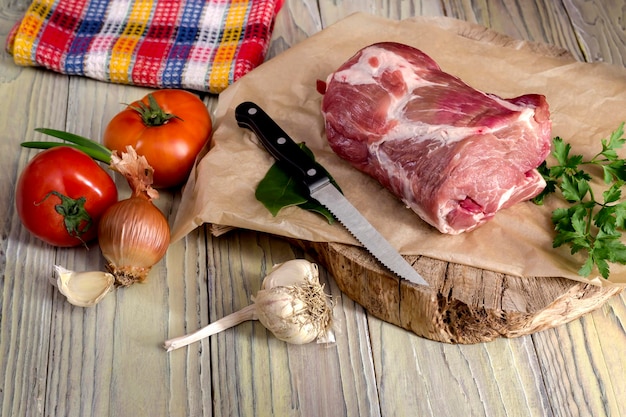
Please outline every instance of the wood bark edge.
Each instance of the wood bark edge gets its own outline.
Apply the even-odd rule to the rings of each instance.
[[[439,342],[458,344],[470,344],[491,341],[500,337],[513,338],[552,328],[570,322],[602,306],[609,298],[620,293],[624,289],[616,286],[601,287],[556,277],[520,277],[501,274],[423,257],[405,257],[430,284],[429,288],[414,285],[391,275],[362,248],[343,244],[290,240],[311,255],[330,272],[341,291],[375,317],[410,331],[422,337]]]

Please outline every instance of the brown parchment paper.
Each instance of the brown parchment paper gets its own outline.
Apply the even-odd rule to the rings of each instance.
[[[398,41],[417,47],[435,59],[444,70],[459,77],[475,88],[509,98],[527,93],[541,93],[547,97],[553,119],[553,135],[559,135],[571,143],[575,152],[590,156],[598,151],[600,139],[606,137],[626,119],[626,68],[601,63],[593,64],[576,62],[569,54],[552,47],[513,40],[479,26],[448,18],[417,18],[395,21],[363,14],[355,14],[324,30],[268,61],[238,81],[221,94],[215,115],[215,129],[211,149],[198,162],[185,187],[172,229],[173,240],[178,240],[204,223],[248,229],[304,240],[358,244],[339,224],[330,225],[321,217],[296,207],[285,208],[274,218],[254,197],[256,186],[274,161],[249,130],[237,127],[233,109],[242,101],[255,101],[296,141],[304,141],[341,186],[346,196],[402,254],[420,255],[518,276],[558,276],[599,285],[617,284],[626,286],[626,267],[612,266],[609,282],[595,275],[585,279],[577,274],[583,258],[571,256],[567,248],[552,249],[553,229],[550,219],[551,211],[564,203],[558,198],[550,198],[545,207],[526,202],[498,213],[493,220],[474,231],[457,236],[443,235],[425,223],[373,179],[355,170],[331,151],[325,139],[323,119],[320,110],[321,96],[316,90],[316,80],[322,80],[361,48],[378,41]]]

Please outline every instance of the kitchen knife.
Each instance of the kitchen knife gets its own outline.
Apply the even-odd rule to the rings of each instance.
[[[253,131],[267,150],[287,172],[298,178],[308,187],[311,197],[318,201],[327,208],[366,249],[388,269],[400,277],[418,285],[430,286],[424,279],[342,194],[331,182],[324,169],[304,152],[265,112],[257,104],[250,102],[244,102],[237,106],[235,114],[238,125]]]

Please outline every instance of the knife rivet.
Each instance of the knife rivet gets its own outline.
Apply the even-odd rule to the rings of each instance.
[[[255,108],[251,108],[249,109],[248,110],[248,114],[253,115],[257,113],[257,109]]]
[[[280,145],[282,145],[286,143],[286,139],[284,137],[281,137],[277,138],[277,143]]]
[[[312,168],[310,169],[306,172],[308,176],[312,177],[316,175],[317,172],[316,169]]]

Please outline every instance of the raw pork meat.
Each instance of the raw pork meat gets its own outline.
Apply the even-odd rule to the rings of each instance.
[[[545,182],[536,169],[549,154],[551,142],[551,125],[549,109],[544,95],[532,94],[506,99],[474,89],[456,77],[442,71],[431,58],[419,50],[406,45],[387,42],[372,45],[361,50],[327,78],[322,105],[328,141],[334,152],[360,170],[375,178],[427,222],[443,233],[457,234],[474,229],[492,218],[497,211],[533,197],[545,187]]]

